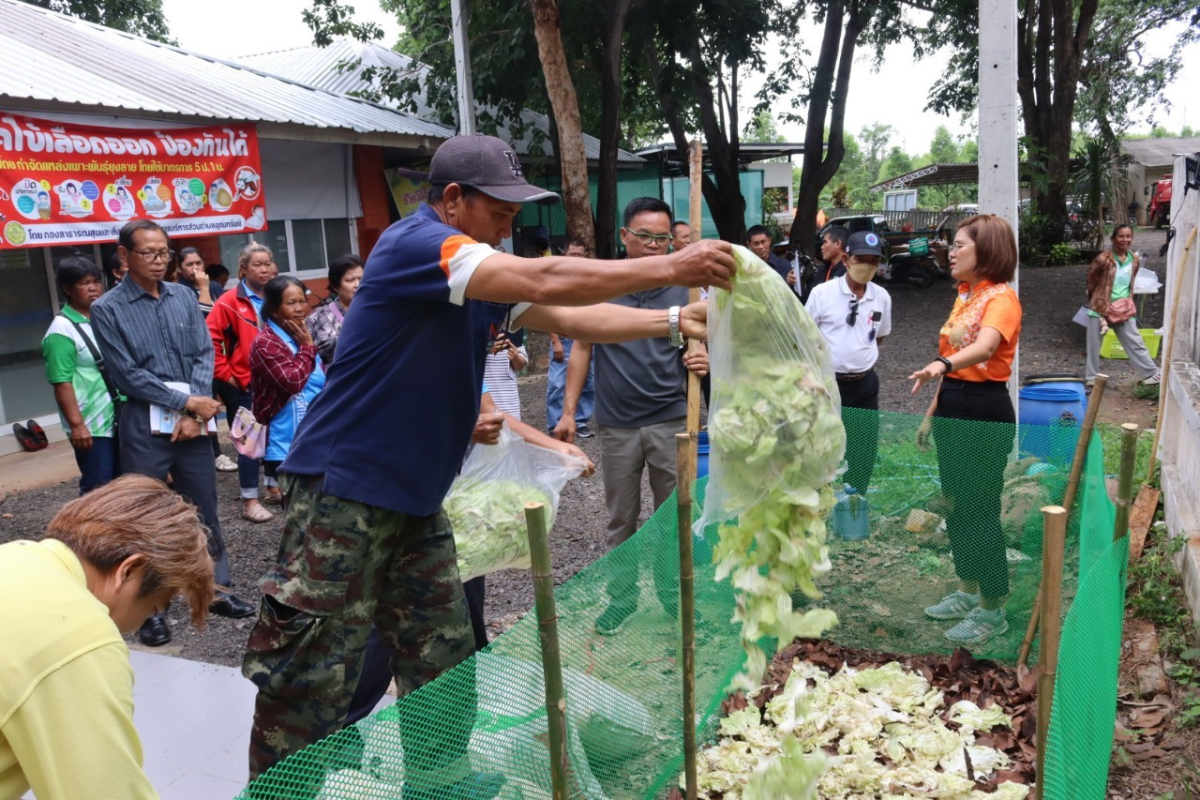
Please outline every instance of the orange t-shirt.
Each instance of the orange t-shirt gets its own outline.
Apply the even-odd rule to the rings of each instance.
[[[939,338],[939,355],[951,359],[957,350],[951,347],[951,335],[960,336],[966,331],[958,321],[962,318],[974,318],[972,304],[979,302],[985,303],[977,328],[991,327],[1001,334],[1001,343],[988,361],[950,372],[947,377],[973,382],[994,381],[1005,381],[1011,376],[1012,366],[1021,326],[1022,309],[1016,292],[1006,285],[999,285],[989,281],[980,281],[972,293],[968,284],[964,283],[959,285],[959,296],[949,319],[942,329]],[[984,292],[991,287],[1001,287],[995,292]]]

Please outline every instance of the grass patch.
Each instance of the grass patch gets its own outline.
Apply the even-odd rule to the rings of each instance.
[[[1160,385],[1147,385],[1139,382],[1132,387],[1131,393],[1134,398],[1146,400],[1158,400],[1160,396]]]
[[[1102,442],[1104,455],[1104,470],[1106,475],[1115,475],[1119,472],[1122,440],[1122,432],[1119,425],[1103,423],[1096,423],[1096,429]],[[1143,481],[1150,458],[1153,441],[1153,431],[1146,429],[1141,429],[1138,434],[1134,475],[1135,486]],[[1157,476],[1151,484],[1157,486]]]

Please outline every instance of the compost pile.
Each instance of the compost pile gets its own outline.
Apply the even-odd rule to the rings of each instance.
[[[711,352],[712,402],[708,428],[712,450],[708,487],[700,529],[717,524],[720,539],[714,551],[717,580],[730,579],[738,594],[734,621],[742,624],[741,640],[748,656],[744,671],[735,679],[734,688],[756,689],[767,664],[767,656],[758,643],[766,636],[781,642],[820,636],[837,622],[835,613],[819,608],[793,609],[792,595],[797,589],[813,600],[821,596],[813,579],[830,569],[824,521],[835,500],[832,485],[842,465],[845,441],[838,394],[825,339],[796,296],[779,275],[745,248],[733,247],[737,266],[733,292],[714,291],[709,310],[709,341]]]
[[[959,649],[951,656],[906,656],[840,647],[829,642],[797,642],[783,650],[770,665],[764,687],[749,695],[736,693],[725,700],[718,742],[700,753],[700,789],[707,797],[734,800],[774,797],[869,798],[927,797],[955,800],[1018,800],[1027,796],[1034,777],[1034,679]]]

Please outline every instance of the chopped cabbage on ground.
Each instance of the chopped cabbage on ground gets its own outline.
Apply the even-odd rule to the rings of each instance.
[[[965,750],[969,755],[976,780],[1011,765],[1007,754],[976,743],[975,733],[1012,725],[999,707],[980,708],[967,700],[954,703],[947,717],[961,727],[953,731],[943,721],[944,695],[919,675],[894,662],[881,667],[858,670],[847,666],[831,677],[815,665],[797,660],[782,691],[768,701],[762,713],[755,704],[732,713],[721,722],[718,742],[702,751],[698,760],[700,790],[721,793],[726,800],[752,800],[756,798],[854,800],[870,798],[942,798],[946,800],[1025,800],[1029,787],[1006,780],[992,794],[981,791],[967,776]]]

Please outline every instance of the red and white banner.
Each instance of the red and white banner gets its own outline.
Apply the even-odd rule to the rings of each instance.
[[[261,230],[266,227],[266,207],[255,126],[232,124],[198,128],[140,129],[87,126],[5,114],[0,116],[0,249],[115,241],[122,226],[132,218],[152,218],[174,237],[229,234]]]

